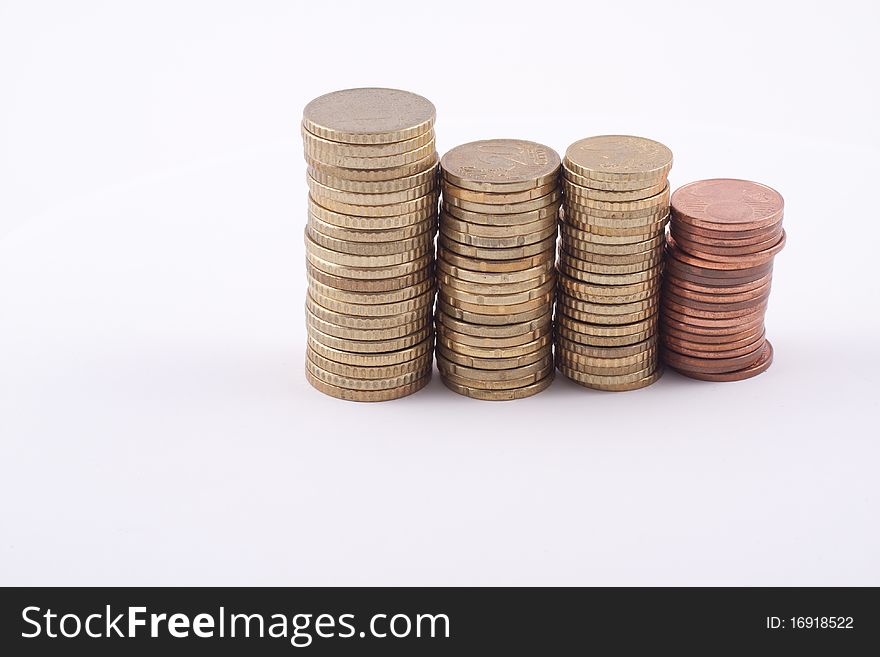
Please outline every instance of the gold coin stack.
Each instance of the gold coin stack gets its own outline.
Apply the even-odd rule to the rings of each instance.
[[[567,150],[562,167],[564,200],[558,268],[559,276],[556,316],[556,365],[566,377],[586,387],[609,391],[635,390],[651,384],[661,376],[657,348],[658,302],[665,241],[664,234],[669,214],[669,191],[667,176],[672,164],[672,152],[664,145],[641,137],[613,135],[592,137],[575,142]]]
[[[333,92],[315,99],[305,107],[301,126],[309,184],[308,221],[305,234],[308,287],[306,314],[308,337],[306,376],[311,385],[330,396],[357,401],[381,401],[399,398],[423,388],[430,379],[433,366],[434,243],[438,211],[437,162],[434,133],[435,107],[427,99],[412,93],[393,89],[365,88]]]
[[[482,400],[510,400],[532,396],[550,385],[554,372],[552,353],[552,313],[555,285],[554,266],[558,211],[561,199],[558,179],[560,156],[548,147],[529,141],[500,139],[474,142],[457,147],[444,155],[441,161],[442,206],[437,264],[438,298],[436,317],[438,367],[445,385],[459,394]]]

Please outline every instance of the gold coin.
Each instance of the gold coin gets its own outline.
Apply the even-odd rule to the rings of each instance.
[[[395,351],[375,353],[358,353],[337,349],[323,344],[309,334],[306,339],[309,347],[324,358],[342,364],[359,367],[389,367],[415,360],[422,357],[430,358],[433,352],[434,340],[432,335],[413,346]]]
[[[410,175],[397,177],[387,180],[354,180],[329,173],[326,167],[319,168],[312,166],[307,167],[307,173],[309,177],[325,186],[341,191],[353,193],[376,195],[391,194],[409,191],[427,185],[437,185],[439,178],[439,169],[436,165],[436,158],[433,167],[429,161],[421,163],[424,168]],[[344,170],[335,170],[336,172],[344,174]],[[431,160],[431,156],[425,159]]]
[[[425,305],[413,310],[393,315],[367,317],[342,313],[321,306],[311,295],[307,295],[306,306],[313,315],[338,327],[343,327],[358,330],[391,330],[397,327],[413,324],[422,321],[428,321],[432,313],[432,307]],[[397,337],[389,335],[384,337]]]
[[[384,193],[373,193],[369,194],[339,190],[325,185],[307,175],[307,183],[312,197],[324,205],[323,199],[328,199],[332,202],[347,204],[353,206],[380,206],[400,204],[414,201],[436,191],[436,180],[433,176],[429,181],[419,186],[399,191]]]
[[[496,285],[503,285],[531,280],[554,271],[554,258],[547,258],[543,262],[522,270],[495,272],[479,272],[454,265],[443,259],[438,259],[436,264],[438,271],[462,281],[481,284]]]
[[[430,312],[433,306],[434,296],[434,289],[430,288],[427,292],[417,297],[403,301],[387,304],[356,304],[340,301],[324,295],[310,287],[308,297],[313,299],[319,306],[336,313],[364,318],[393,317],[400,318],[405,317],[409,313],[424,311]],[[397,323],[406,323],[402,320]]]
[[[443,196],[445,206],[455,207],[466,211],[491,215],[504,214],[502,215],[517,214],[535,211],[556,205],[560,202],[562,197],[561,192],[557,187],[552,192],[540,197],[527,201],[503,204],[479,203],[468,201],[447,194]]]
[[[359,88],[332,92],[314,99],[303,110],[303,128],[322,138],[340,142],[370,144],[395,142],[410,139],[432,129],[436,114],[433,104],[422,96],[401,90],[378,88]]]
[[[450,227],[448,223],[444,222],[441,215],[440,226],[440,232],[447,238],[454,242],[478,248],[505,249],[523,247],[542,242],[557,235],[557,227],[555,223],[546,227],[540,231],[531,234],[511,235],[504,237],[483,237],[457,231]]]
[[[441,179],[441,188],[444,195],[453,196],[464,201],[491,205],[520,203],[533,200],[547,195],[558,189],[558,184],[556,180],[542,186],[521,191],[507,192],[495,192],[470,190],[456,186],[445,179]]]
[[[642,301],[653,298],[659,298],[660,287],[658,282],[653,289],[648,288],[640,292],[636,292],[627,294],[619,294],[615,296],[593,294],[570,288],[564,288],[559,286],[557,294],[558,299],[566,298],[583,302],[601,304],[612,306],[620,304],[627,304]],[[603,286],[606,287],[626,287],[624,286]]]
[[[425,312],[425,316],[404,324],[371,328],[362,328],[343,325],[316,315],[312,308],[307,305],[306,310],[307,324],[324,334],[352,341],[387,341],[405,337],[419,332],[431,324],[429,314]]]
[[[447,289],[438,289],[438,298],[443,300],[447,304],[464,311],[488,315],[513,315],[528,312],[536,309],[545,308],[545,312],[552,308],[555,286],[551,285],[550,290],[541,296],[525,302],[513,304],[500,304],[490,305],[483,303],[474,303],[465,301],[459,297],[450,296]]]
[[[615,315],[611,314],[603,314],[591,313],[580,311],[568,305],[566,298],[561,297],[557,306],[557,310],[572,319],[594,325],[627,325],[644,320],[656,314],[657,310],[656,306],[649,307],[648,309],[631,313]]]
[[[445,212],[441,212],[440,220],[444,227],[466,235],[484,238],[502,238],[514,236],[524,236],[537,234],[557,226],[558,222],[556,217],[552,215],[544,219],[534,222],[520,225],[506,226],[497,226],[471,223],[460,220]]]
[[[615,325],[591,323],[571,318],[564,314],[557,314],[556,320],[557,326],[561,326],[571,331],[581,334],[600,337],[615,337],[638,334],[647,330],[656,328],[658,321],[658,316],[656,312],[641,320],[632,323]]]
[[[348,401],[373,402],[388,401],[401,398],[414,393],[427,385],[431,378],[431,371],[421,380],[397,388],[382,390],[350,390],[328,384],[315,377],[307,369],[306,376],[309,383],[319,391],[330,396]]]
[[[619,180],[614,182],[600,181],[586,178],[575,173],[566,167],[565,161],[561,170],[563,179],[578,185],[602,192],[641,192],[646,189],[654,187],[658,185],[662,186],[666,181],[665,177],[653,181],[639,180],[628,180],[630,181]]]
[[[639,377],[639,373],[630,374],[618,377],[605,377],[583,374],[565,367],[560,367],[559,371],[568,378],[577,383],[594,389],[612,392],[621,392],[639,389],[652,384],[658,380],[662,374],[662,369],[659,367]]]
[[[589,373],[606,374],[612,374],[615,369],[634,366],[633,371],[645,366],[650,361],[656,363],[658,351],[656,343],[643,348],[642,352],[619,358],[606,358],[586,356],[573,351],[562,349],[557,349],[557,355],[564,361],[567,366]],[[593,372],[590,370],[598,370]]]
[[[565,260],[561,259],[557,265],[560,272],[570,277],[586,283],[598,285],[623,286],[641,282],[654,281],[659,277],[661,270],[661,264],[651,269],[632,273],[622,274],[603,274],[587,272],[569,266]]]
[[[668,206],[661,206],[652,210],[626,211],[612,211],[596,210],[577,205],[573,203],[566,203],[564,208],[570,224],[621,230],[634,230],[638,228],[646,229],[650,226],[655,226],[665,221],[669,213]]]
[[[347,229],[361,229],[369,231],[379,231],[389,229],[396,229],[417,224],[429,219],[433,220],[437,215],[437,208],[429,205],[407,214],[384,217],[371,217],[355,216],[333,211],[323,207],[309,197],[308,202],[309,213],[326,223]]]
[[[462,221],[474,224],[497,226],[512,226],[532,223],[558,216],[560,204],[558,201],[539,209],[526,212],[516,212],[505,214],[489,214],[481,212],[475,212],[460,208],[447,202],[446,198],[442,198],[442,208],[444,212]]]
[[[652,196],[636,200],[620,201],[601,200],[579,195],[576,191],[578,186],[570,185],[563,187],[566,191],[566,202],[584,209],[585,212],[604,212],[632,216],[630,213],[639,212],[657,211],[657,208],[668,207],[670,192],[668,182],[658,193]]]
[[[433,241],[422,242],[419,246],[402,253],[395,253],[383,255],[357,255],[339,252],[322,246],[310,238],[307,228],[305,234],[305,240],[307,257],[324,261],[333,265],[381,270],[382,268],[402,266],[433,254]],[[379,274],[376,278],[384,278],[388,276]],[[399,273],[409,273],[403,271]]]
[[[371,380],[382,379],[387,380],[413,373],[424,372],[426,368],[432,365],[432,354],[427,353],[415,359],[394,365],[388,366],[353,366],[340,363],[325,358],[309,347],[307,353],[307,358],[319,368],[324,371],[337,376],[354,379],[364,379]]]
[[[561,366],[577,372],[583,375],[587,375],[609,377],[619,377],[639,373],[644,374],[648,369],[653,370],[657,365],[657,354],[655,352],[643,361],[624,365],[589,365],[577,360],[573,360],[561,352],[556,357],[557,366]]]
[[[662,254],[657,254],[645,260],[638,262],[626,264],[609,264],[592,262],[579,257],[581,254],[570,254],[564,249],[559,252],[559,262],[564,263],[569,268],[573,268],[583,272],[606,275],[620,275],[631,274],[647,270],[659,266],[662,259]]]
[[[434,190],[421,197],[408,201],[386,205],[357,205],[339,202],[327,197],[318,198],[312,197],[314,202],[333,212],[365,218],[372,217],[385,217],[407,215],[418,212],[426,208],[436,211],[439,195],[438,191]]]
[[[555,373],[551,371],[545,378],[535,383],[515,389],[509,390],[484,390],[465,385],[460,384],[441,376],[441,379],[445,386],[457,393],[471,398],[486,401],[511,401],[517,399],[522,399],[536,394],[546,389],[552,383]]]
[[[567,225],[580,231],[582,239],[589,235],[589,239],[584,241],[604,241],[594,236],[604,236],[611,240],[605,243],[629,243],[646,241],[663,233],[669,220],[668,213],[658,222],[632,228],[614,228],[585,223],[569,222]]]
[[[445,371],[439,367],[439,358],[438,360],[438,367],[444,380],[461,385],[479,389],[490,390],[509,390],[526,386],[537,382],[543,379],[553,371],[553,365],[552,361],[542,369],[535,373],[518,378],[509,380],[493,381],[480,380],[462,377],[449,371]]]
[[[436,232],[437,223],[434,216],[430,216],[422,221],[396,228],[377,230],[367,230],[355,228],[347,228],[328,223],[309,213],[307,225],[312,231],[333,239],[356,243],[384,243],[405,240],[421,236],[426,238],[429,233],[432,237]]]
[[[483,347],[456,341],[445,332],[437,332],[437,346],[461,355],[480,359],[508,359],[526,356],[538,350],[552,347],[552,334],[549,332],[534,340],[519,345],[507,346],[496,345]]]
[[[332,386],[349,390],[371,391],[395,389],[411,384],[422,379],[430,373],[426,367],[419,371],[409,372],[405,374],[385,379],[360,379],[345,377],[323,370],[307,357],[306,362],[306,368],[309,374],[316,379]]]
[[[309,224],[306,228],[306,234],[313,242],[331,251],[364,257],[385,256],[399,254],[419,252],[426,253],[433,250],[433,232],[424,232],[412,238],[387,242],[353,242],[348,240],[332,238],[324,235],[316,230]]]
[[[381,169],[373,169],[351,168],[330,166],[325,163],[317,161],[306,154],[305,158],[308,168],[320,170],[327,175],[337,178],[343,178],[355,182],[363,182],[378,183],[405,179],[426,171],[436,171],[438,160],[438,154],[434,151],[421,160],[401,166]]]
[[[449,265],[477,272],[488,273],[508,273],[529,270],[555,260],[555,249],[549,249],[532,256],[507,260],[483,260],[461,255],[447,249],[446,250],[441,242],[438,246],[437,257]]]
[[[652,308],[656,309],[659,299],[659,295],[655,295],[642,300],[626,303],[588,302],[571,297],[566,296],[564,299],[560,299],[560,303],[580,312],[589,313],[599,315],[626,315],[643,311]]]
[[[433,335],[433,328],[430,324],[408,335],[383,340],[367,339],[353,339],[335,336],[321,331],[319,326],[320,322],[311,322],[311,318],[307,317],[307,333],[316,341],[328,347],[342,351],[361,353],[374,353],[393,352],[413,347]]]
[[[434,137],[433,130],[429,130],[406,140],[376,144],[353,144],[325,139],[308,131],[305,126],[301,126],[301,133],[305,152],[315,156],[324,154],[336,157],[349,157],[357,159],[385,157],[407,153],[418,149],[433,141]]]
[[[555,272],[550,271],[537,278],[516,283],[496,284],[473,283],[468,281],[463,281],[438,270],[436,274],[438,285],[476,295],[488,295],[492,297],[499,295],[508,295],[521,293],[536,289],[540,287],[549,281],[555,281]]]
[[[653,244],[649,249],[625,253],[626,248],[615,252],[614,248],[573,239],[566,234],[562,239],[563,248],[581,259],[593,262],[609,264],[626,264],[640,262],[663,253],[666,245],[659,239],[663,236],[659,235],[653,240],[648,240],[646,244]]]
[[[502,358],[479,358],[461,354],[447,348],[441,344],[438,348],[438,352],[447,360],[459,365],[486,370],[501,370],[522,367],[543,360],[552,355],[552,345],[548,344],[542,348],[521,356]]]
[[[647,188],[624,191],[606,190],[592,188],[584,186],[564,176],[561,179],[565,194],[582,197],[592,200],[617,202],[621,202],[639,200],[653,196],[662,192],[668,184],[666,179],[655,185]]]
[[[308,262],[318,269],[333,275],[342,277],[366,279],[382,279],[393,278],[417,272],[431,264],[434,255],[429,252],[425,255],[414,260],[410,260],[394,265],[377,266],[371,267],[342,265],[337,262],[332,262],[320,257],[313,251],[316,245],[312,242],[308,246],[306,257]],[[341,255],[335,255],[336,260],[343,259]]]
[[[509,261],[531,257],[542,254],[546,255],[555,250],[556,242],[556,230],[542,241],[522,246],[503,248],[497,248],[474,246],[457,242],[441,232],[438,238],[438,243],[442,245],[444,249],[465,257],[479,260],[500,261]]]
[[[314,295],[333,300],[339,303],[345,303],[367,308],[373,306],[385,309],[410,300],[416,299],[429,292],[433,294],[435,290],[435,281],[429,278],[397,290],[382,292],[355,292],[339,289],[308,277],[308,289]],[[373,311],[363,310],[364,315],[375,314],[380,311]]]
[[[663,236],[666,224],[659,228],[652,227],[637,230],[629,229],[625,231],[605,231],[612,233],[607,235],[595,232],[593,228],[588,225],[567,223],[564,219],[564,211],[560,209],[560,232],[577,240],[609,246],[625,246],[642,243]]]
[[[552,366],[553,362],[552,354],[548,354],[542,359],[526,365],[509,369],[480,369],[459,364],[446,358],[438,351],[437,356],[438,370],[445,376],[453,375],[461,379],[473,381],[473,385],[479,386],[500,384],[512,381],[521,381],[525,377],[533,376],[539,373],[546,373],[547,368]]]
[[[497,294],[483,294],[464,291],[453,286],[441,285],[440,288],[445,296],[450,298],[454,301],[459,301],[472,304],[501,307],[515,305],[538,300],[545,301],[555,290],[555,278],[550,278],[539,286],[519,292],[506,294],[502,292]]]
[[[460,309],[449,304],[438,295],[438,308],[444,313],[456,319],[473,324],[481,324],[489,326],[497,326],[527,322],[542,317],[548,313],[547,305],[543,304],[533,310],[512,314],[498,315],[473,312]]]
[[[637,301],[659,293],[659,278],[643,282],[634,283],[629,285],[606,285],[585,283],[564,275],[559,275],[558,280],[560,290],[579,299],[599,303],[615,303],[620,300],[632,297],[629,301]]]
[[[306,263],[307,275],[309,279],[342,291],[372,293],[393,293],[410,287],[427,279],[433,280],[433,268],[429,260],[424,267],[409,274],[380,279],[363,280],[349,276],[334,275],[320,270],[307,261]]]
[[[644,353],[656,347],[658,341],[655,335],[643,341],[625,346],[609,347],[595,347],[582,344],[557,335],[555,343],[558,351],[577,355],[584,358],[607,359],[618,360],[622,362],[631,357],[638,358]]]
[[[628,346],[642,342],[656,335],[656,326],[647,330],[629,335],[611,336],[600,336],[581,333],[571,330],[563,324],[559,323],[556,327],[556,331],[557,335],[565,338],[572,342],[595,348]]]
[[[439,310],[436,316],[438,323],[438,329],[444,329],[449,330],[478,339],[495,340],[501,340],[511,338],[524,338],[517,342],[511,342],[510,345],[516,345],[541,336],[548,331],[552,321],[552,313],[548,312],[544,315],[528,321],[506,325],[497,325],[493,326],[477,325],[457,319]],[[482,343],[474,342],[476,346]],[[532,338],[525,337],[532,334]]]
[[[436,145],[432,135],[431,141],[416,149],[405,153],[380,157],[360,157],[335,155],[325,151],[310,150],[307,143],[304,151],[308,161],[313,161],[319,166],[323,165],[335,167],[370,170],[396,168],[420,161],[436,151]]]
[[[556,180],[560,165],[560,158],[554,150],[541,144],[524,140],[494,139],[472,142],[458,146],[447,152],[441,160],[441,167],[444,177],[450,182],[460,187],[477,191],[504,191],[511,193],[543,186]]]
[[[652,186],[666,177],[672,165],[672,152],[663,144],[646,138],[624,135],[604,135],[582,139],[570,145],[565,154],[565,167],[574,173],[589,180],[614,183],[623,182],[646,181],[645,187]]]

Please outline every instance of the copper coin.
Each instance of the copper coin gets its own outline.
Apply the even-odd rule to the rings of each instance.
[[[727,358],[739,356],[753,352],[764,339],[765,335],[763,330],[745,340],[734,343],[703,343],[680,340],[664,332],[661,337],[663,343],[670,349],[678,353],[689,356],[703,358]]]
[[[717,249],[723,252],[738,252],[749,253],[759,251],[770,247],[781,238],[783,231],[781,226],[768,233],[751,239],[721,240],[692,235],[682,230],[677,226],[669,231],[680,247],[685,242],[695,249],[702,251],[709,249]]]
[[[753,350],[742,355],[726,358],[708,358],[687,356],[674,351],[662,344],[660,348],[660,356],[664,363],[677,369],[695,372],[716,373],[726,373],[749,367],[759,359],[763,350],[763,342],[753,346]]]
[[[693,331],[696,328],[712,329],[717,328],[745,328],[757,322],[762,322],[764,319],[764,307],[749,315],[741,315],[737,317],[725,317],[721,318],[697,317],[678,312],[664,305],[663,310],[663,319],[668,322],[679,322],[685,325],[682,327],[685,331],[689,325]]]
[[[758,375],[766,371],[772,363],[773,359],[773,348],[769,340],[765,340],[763,348],[757,361],[753,364],[742,369],[731,372],[723,373],[711,373],[682,370],[676,370],[688,377],[705,381],[718,382],[730,382],[744,380]]]
[[[753,317],[739,318],[733,321],[729,320],[720,320],[721,323],[701,320],[702,323],[695,321],[696,318],[663,310],[660,314],[660,323],[678,330],[690,333],[700,333],[705,335],[728,334],[751,330],[756,328],[764,323],[764,313],[762,312]]]
[[[670,276],[674,276],[683,280],[690,281],[706,286],[736,286],[756,281],[763,278],[772,272],[772,264],[756,268],[734,272],[719,270],[700,270],[691,266],[683,264],[670,257],[666,263],[666,270]]]
[[[780,235],[783,229],[781,223],[771,227],[752,231],[745,231],[734,233],[697,228],[671,219],[669,226],[672,232],[677,233],[692,241],[717,246],[740,246],[754,244]]]
[[[693,182],[677,189],[673,194],[670,203],[676,220],[699,227],[723,231],[737,232],[768,227],[774,225],[782,220],[784,205],[783,197],[770,187],[750,181],[734,179],[714,179]]]
[[[740,293],[727,293],[722,291],[709,293],[701,292],[697,292],[682,286],[678,285],[677,280],[671,277],[667,277],[664,282],[663,289],[681,298],[696,302],[707,304],[712,304],[717,303],[724,304],[753,301],[762,297],[768,294],[771,288],[770,282],[752,290]]]
[[[729,316],[737,316],[737,314],[748,314],[747,311],[766,304],[769,294],[763,296],[753,300],[729,303],[706,303],[680,297],[667,290],[663,296],[663,304],[670,304],[673,309],[679,307],[688,309],[687,315],[692,313],[689,311],[699,311],[709,313],[737,313]]]
[[[667,323],[661,321],[660,326],[662,335],[690,344],[721,345],[739,345],[751,342],[765,330],[763,322],[751,328],[740,331],[738,327],[729,330],[734,332],[724,333],[718,332],[710,334],[701,334],[670,327]]]
[[[712,270],[719,270],[740,271],[744,269],[756,267],[772,262],[774,256],[780,252],[785,246],[785,234],[783,230],[782,237],[772,247],[756,253],[739,256],[729,259],[712,261],[690,255],[678,247],[672,235],[668,236],[667,248],[671,256],[684,263]]]
[[[664,276],[664,280],[685,289],[704,294],[725,294],[723,295],[744,293],[752,291],[765,285],[769,285],[772,280],[772,272],[760,278],[736,285],[729,285],[719,286],[715,283],[704,284],[690,281],[675,275],[676,274],[669,269]]]

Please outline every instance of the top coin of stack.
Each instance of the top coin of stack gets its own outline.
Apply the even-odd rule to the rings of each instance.
[[[306,377],[313,386],[326,394],[355,401],[379,401],[402,397],[423,387],[429,381],[433,365],[433,330],[431,322],[434,299],[433,261],[438,202],[437,161],[434,133],[435,108],[427,99],[409,92],[390,89],[366,88],[338,91],[316,98],[305,107],[301,128],[310,189],[305,237],[309,292],[306,307],[308,338]]]
[[[586,138],[570,145],[563,161],[564,206],[559,257],[559,289],[556,317],[556,363],[563,374],[583,386],[610,391],[632,390],[651,384],[659,378],[656,334],[659,291],[669,200],[667,175],[672,165],[672,152],[665,146],[653,140],[632,136],[611,135]]]
[[[553,379],[552,340],[552,311],[555,283],[554,262],[560,192],[558,186],[559,157],[551,148],[524,140],[496,139],[463,144],[445,154],[441,162],[443,196],[438,253],[437,362],[445,386],[461,394],[483,400],[507,400],[528,397],[546,388]]]
[[[716,179],[693,182],[680,188],[673,194],[667,266],[663,289],[661,321],[662,355],[666,364],[689,377],[713,381],[733,381],[747,379],[769,369],[774,350],[765,336],[764,315],[769,297],[774,257],[785,245],[785,233],[782,227],[784,203],[780,194],[767,186],[745,180]]]

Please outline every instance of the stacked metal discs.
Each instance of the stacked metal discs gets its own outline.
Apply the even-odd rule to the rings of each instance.
[[[769,296],[774,256],[785,246],[785,235],[782,226],[784,204],[781,196],[769,187],[745,180],[717,179],[694,182],[678,189],[673,195],[667,266],[663,292],[661,327],[663,360],[671,367],[689,377],[713,381],[732,381],[746,379],[765,371],[772,363],[773,351],[765,336],[764,316]]]
[[[382,401],[401,397],[421,389],[430,379],[433,363],[434,243],[438,207],[437,162],[434,134],[435,107],[425,98],[405,91],[370,88],[334,92],[315,99],[304,108],[302,131],[309,186],[308,222],[305,234],[308,286],[306,313],[308,336],[306,377],[315,388],[334,397],[359,401]]]
[[[552,313],[555,284],[554,263],[558,213],[561,197],[558,185],[559,157],[551,148],[529,141],[500,139],[468,143],[450,151],[441,159],[442,206],[437,264],[438,294],[436,318],[438,367],[445,386],[463,395],[484,400],[508,400],[527,397],[547,388],[553,379],[552,338]]]
[[[568,378],[587,387],[609,391],[634,390],[651,384],[660,377],[656,336],[665,229],[668,218],[669,191],[667,177],[672,165],[672,151],[658,142],[638,137],[613,135],[586,138],[570,145],[563,161],[564,204],[558,265],[559,277],[556,317],[556,360],[559,370]]]

